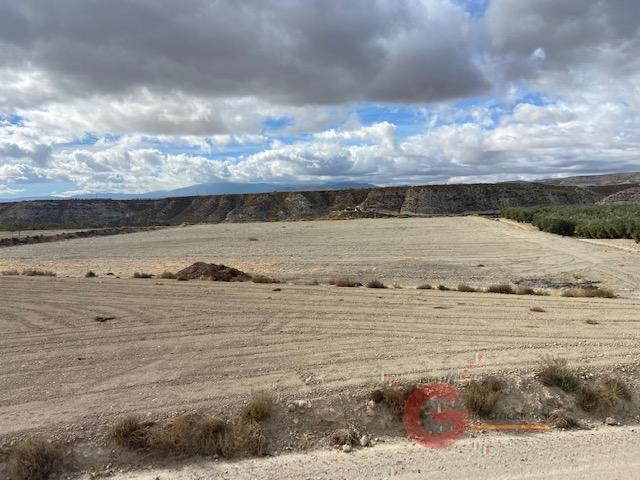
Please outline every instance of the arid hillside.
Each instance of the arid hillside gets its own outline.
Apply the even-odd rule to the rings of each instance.
[[[181,197],[152,200],[79,200],[33,201],[0,204],[0,225],[30,227],[93,227],[97,226],[232,222],[412,215],[437,215],[496,212],[502,207],[547,204],[592,204],[617,191],[613,186],[585,188],[571,186],[556,186],[540,184],[504,184],[439,185],[328,191],[280,192],[257,194]]]

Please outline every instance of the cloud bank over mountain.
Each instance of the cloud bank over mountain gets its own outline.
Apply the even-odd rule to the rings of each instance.
[[[214,0],[100,0],[20,1],[0,0],[0,197],[50,192],[139,192],[177,188],[207,182],[320,183],[330,181],[356,181],[382,184],[504,180],[640,169],[640,4],[633,0],[585,0],[578,2],[511,0],[362,0],[248,1]]]

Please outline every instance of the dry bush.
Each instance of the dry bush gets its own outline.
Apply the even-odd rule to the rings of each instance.
[[[60,473],[64,465],[64,451],[61,445],[53,443],[41,438],[30,438],[19,443],[11,449],[9,457],[9,469],[14,480],[46,480]]]
[[[576,400],[578,404],[584,411],[593,412],[597,410],[608,411],[616,405],[618,399],[614,392],[606,388],[601,385],[597,386],[590,384],[584,384],[579,387],[576,397]]]
[[[56,273],[52,271],[47,270],[33,269],[26,269],[22,271],[22,275],[25,276],[41,276],[56,277]]]
[[[449,291],[450,289],[450,288],[443,285],[438,285],[437,288],[438,290],[443,291]]]
[[[95,278],[97,276],[94,271],[88,271],[85,275],[84,274],[85,278]]]
[[[227,423],[220,419],[192,414],[184,414],[171,419],[164,427],[154,430],[149,439],[149,447],[152,452],[165,456],[179,456],[214,455],[229,456],[233,449],[231,443],[230,427]]]
[[[459,286],[458,284],[457,290],[461,292],[475,292],[479,291],[475,288],[464,284],[460,284]]]
[[[176,275],[172,272],[166,270],[161,273],[160,278],[165,279],[176,279]]]
[[[1,275],[6,276],[16,276],[20,274],[18,270],[13,269],[11,270],[5,270],[1,272],[0,271]]]
[[[521,285],[516,287],[515,294],[518,295],[534,295],[536,291],[532,288],[528,286]]]
[[[153,277],[153,275],[148,273],[142,272],[134,272],[133,277],[133,278],[140,279],[148,279]]]
[[[232,419],[230,423],[231,433],[231,440],[230,445],[232,454],[259,455],[265,454],[267,442],[262,428],[259,423],[253,420],[244,418],[240,416]]]
[[[494,376],[490,376],[478,381],[471,381],[462,389],[462,398],[467,408],[477,415],[486,416],[492,413],[497,403],[502,397],[502,392],[504,388],[504,382],[500,379]]]
[[[575,297],[598,298],[615,298],[616,296],[612,290],[596,287],[591,288],[575,288],[564,290],[561,295],[564,297]]]
[[[269,394],[261,393],[252,398],[248,404],[244,406],[241,413],[244,418],[259,421],[266,419],[270,416],[273,408],[273,399]]]
[[[329,283],[337,287],[359,287],[363,285],[360,283],[347,278],[342,278],[340,279],[333,280]]]
[[[263,275],[257,275],[252,277],[253,284],[254,283],[271,284],[278,284],[282,282],[278,279],[277,279]]]
[[[568,367],[568,363],[566,359],[555,357],[545,357],[542,362],[542,367],[538,375],[539,378],[544,385],[557,387],[566,392],[575,392],[581,384],[580,379],[572,369]]]
[[[553,427],[563,429],[570,429],[579,427],[579,423],[577,419],[571,413],[566,410],[562,409],[559,409],[552,411],[548,418],[549,421]]]
[[[330,441],[331,445],[336,446],[350,445],[351,447],[357,443],[357,434],[353,429],[349,428],[344,428],[342,429],[338,429],[332,432],[330,436]]]
[[[587,319],[586,321],[585,319],[585,323],[591,325],[600,325],[598,324],[600,323],[595,320],[591,319]]]
[[[540,307],[536,307],[538,306],[530,308],[530,311],[535,312],[541,313],[546,312],[546,310]]]
[[[432,285],[428,284],[422,284],[415,287],[418,289],[422,289],[429,290],[433,289]]]
[[[148,425],[142,422],[135,416],[128,416],[119,420],[111,429],[111,437],[119,446],[134,450],[147,448],[148,444]]]
[[[382,289],[386,288],[386,286],[382,281],[375,279],[374,279],[367,282],[366,285],[367,288]]]
[[[610,392],[610,395],[622,400],[631,401],[632,397],[631,391],[627,384],[623,380],[616,378],[607,378],[602,383],[602,387]]]
[[[258,238],[254,237],[248,237],[248,241],[258,241]]]
[[[489,293],[506,294],[514,294],[516,293],[514,289],[511,285],[507,284],[499,284],[497,285],[492,285],[487,288],[487,292]]]
[[[402,418],[403,413],[406,400],[416,389],[417,385],[402,386],[396,385],[385,387],[371,392],[369,398],[373,400],[377,403],[382,403],[396,418]]]
[[[383,389],[378,389],[371,391],[368,397],[368,398],[376,403],[378,403],[382,402],[384,398],[384,394]]]

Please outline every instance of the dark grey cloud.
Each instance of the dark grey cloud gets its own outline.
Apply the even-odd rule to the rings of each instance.
[[[18,2],[6,1],[0,7],[0,40],[13,60],[46,72],[58,86],[75,95],[90,93],[120,94],[142,86],[157,91],[178,91],[206,97],[230,97],[256,96],[283,104],[336,104],[352,101],[420,102],[464,97],[485,91],[489,87],[471,58],[466,13],[446,0],[424,2],[417,0],[307,0],[303,1],[225,0],[26,0]]]

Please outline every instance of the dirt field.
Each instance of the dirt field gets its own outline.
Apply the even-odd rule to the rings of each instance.
[[[262,273],[290,280],[326,280],[338,276],[350,276],[364,280],[374,277],[404,285],[415,285],[426,282],[456,286],[462,282],[477,286],[525,279],[561,282],[575,282],[580,279],[600,282],[624,296],[640,296],[640,254],[603,243],[596,244],[531,230],[526,226],[474,217],[451,217],[447,218],[428,218],[200,225],[108,237],[72,240],[54,243],[0,249],[0,270],[35,267],[53,270],[60,276],[82,276],[90,269],[101,275],[108,272],[129,278],[135,270],[158,274],[165,270],[175,271],[197,261],[223,263],[251,273]]]
[[[200,226],[1,249],[0,270],[15,266],[40,266],[77,277],[91,267],[100,273],[174,270],[196,260],[219,261],[248,271],[275,274],[298,280],[321,279],[337,275],[374,276],[408,285],[424,281],[487,284],[505,279],[540,278],[574,281],[576,275],[601,282],[630,298],[598,299],[522,296],[405,289],[358,289],[316,286],[160,280],[0,277],[0,444],[36,432],[83,444],[101,459],[101,473],[112,460],[112,449],[103,437],[109,425],[124,414],[136,413],[145,418],[162,418],[185,410],[225,416],[255,392],[265,390],[275,395],[278,411],[271,427],[279,437],[272,459],[161,466],[160,470],[119,474],[118,479],[189,478],[384,478],[396,462],[403,462],[402,478],[420,478],[419,470],[437,478],[540,478],[574,478],[585,473],[578,468],[603,468],[605,459],[615,466],[599,472],[612,478],[630,478],[637,471],[638,413],[615,412],[623,427],[600,427],[587,432],[516,435],[491,434],[478,437],[495,453],[483,454],[472,436],[447,451],[430,451],[403,441],[401,424],[391,429],[365,413],[367,393],[383,380],[414,381],[450,376],[462,379],[497,371],[531,393],[515,407],[521,417],[536,418],[548,399],[532,376],[543,354],[560,355],[585,372],[615,372],[625,377],[636,390],[640,385],[640,256],[619,249],[533,232],[500,222],[470,218],[411,219]],[[317,435],[348,423],[356,423],[387,442],[349,455],[329,450]],[[307,399],[314,407],[295,424],[285,405],[296,399]],[[310,433],[311,452],[282,455],[290,450],[300,451]],[[576,469],[564,461],[564,455],[584,462]],[[115,317],[100,324],[95,316]],[[301,461],[311,462],[310,468],[300,470]],[[603,420],[592,416],[594,426]]]

